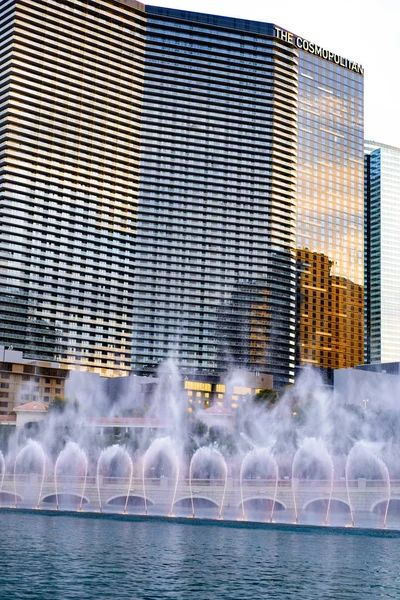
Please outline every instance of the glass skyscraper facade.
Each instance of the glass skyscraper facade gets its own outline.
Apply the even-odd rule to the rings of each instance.
[[[56,361],[73,368],[92,369],[109,376],[127,374],[131,367],[133,305],[134,243],[137,225],[140,132],[145,34],[145,16],[134,8],[134,3],[99,2],[34,0],[28,2],[8,0],[1,5],[2,42],[2,74],[1,89],[2,115],[0,149],[0,217],[1,255],[0,290],[0,343],[25,351],[23,356]]]
[[[272,374],[277,388],[293,381],[295,363],[339,368],[363,362],[363,107],[363,76],[361,66],[270,24],[142,5],[134,0],[10,1],[1,10],[5,56],[3,104],[1,234],[4,241],[0,316],[2,341],[37,357],[57,360],[68,366],[118,375],[131,369],[148,374],[171,353],[176,356],[182,372],[216,374],[233,366]]]
[[[365,142],[365,293],[366,337],[366,363],[383,363],[400,361],[400,242],[399,238],[400,224],[399,204],[400,200],[400,149],[370,141]]]
[[[170,352],[178,354],[183,372],[219,373],[234,365],[273,373],[278,382],[287,383],[294,373],[295,317],[295,262],[293,254],[295,227],[295,192],[297,67],[295,54],[273,35],[273,25],[256,24],[260,32],[246,31],[245,21],[236,27],[231,19],[147,7],[147,30],[144,75],[146,83],[143,97],[142,138],[134,303],[134,341],[133,364],[135,369],[151,370]]]
[[[301,52],[299,58],[299,111],[297,201],[297,255],[299,267],[299,288],[297,322],[298,330],[297,363],[323,367],[327,369],[350,367],[364,362],[364,345],[363,322],[364,315],[363,276],[364,265],[363,238],[364,205],[363,192],[363,78],[359,72],[343,68],[339,62],[323,60],[311,53]]]

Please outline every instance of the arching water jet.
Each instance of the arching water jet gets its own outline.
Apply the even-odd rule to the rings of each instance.
[[[169,477],[168,469],[172,469],[173,488],[172,497],[170,503],[169,515],[172,516],[178,485],[180,472],[179,463],[179,459],[174,441],[169,437],[163,437],[155,440],[150,446],[143,457],[142,466],[142,470],[143,492],[145,508],[145,514],[148,515],[147,488],[147,484],[146,480],[150,472],[153,477],[161,480],[167,476]]]
[[[82,510],[87,478],[88,462],[86,454],[80,446],[74,442],[69,441],[64,448],[59,454],[55,464],[54,473],[56,508],[58,511],[60,498],[61,494],[74,494],[77,490],[79,499],[78,511]]]
[[[225,459],[219,450],[213,447],[203,446],[194,453],[190,462],[189,471],[189,482],[192,511],[192,516],[195,517],[195,513],[193,487],[194,480],[214,480],[218,479],[223,481],[223,488],[222,497],[219,503],[219,508],[218,519],[222,519],[223,510],[226,492],[228,471]]]
[[[128,504],[132,485],[133,471],[133,462],[127,450],[117,445],[113,445],[103,450],[100,455],[97,463],[96,476],[96,484],[97,488],[100,512],[102,512],[102,503],[100,485],[103,477],[124,477],[127,481],[127,486],[126,497],[123,510],[123,514],[126,514]]]
[[[0,493],[1,493],[3,486],[5,475],[5,461],[3,453],[0,450],[0,468],[1,472],[0,477]]]
[[[21,480],[24,484],[24,478],[28,476],[29,482],[29,492],[31,492],[32,482],[30,481],[30,477],[37,474],[39,481],[39,487],[36,504],[35,508],[39,509],[45,477],[46,465],[46,457],[42,446],[37,441],[29,440],[27,444],[19,451],[15,459],[14,466],[14,481],[15,507],[18,507],[18,498],[17,487],[17,481]]]
[[[352,501],[350,489],[355,482],[363,479],[376,480],[382,480],[385,484],[387,497],[385,511],[384,509],[383,527],[386,528],[391,495],[391,485],[389,472],[386,464],[376,451],[376,445],[363,440],[356,443],[350,451],[347,458],[345,473],[347,493],[351,516],[351,523],[354,528],[355,524],[355,513],[354,504]]]
[[[323,487],[327,485],[327,490],[323,489],[322,493],[328,495],[324,524],[328,524],[329,520],[333,489],[334,479],[334,466],[332,458],[327,450],[323,441],[315,438],[305,438],[295,454],[292,465],[292,486],[293,500],[295,515],[295,522],[299,523],[299,513],[298,502],[296,496],[299,487],[307,480],[308,490],[314,486]]]
[[[275,508],[278,488],[279,474],[278,464],[268,448],[258,448],[249,452],[244,458],[241,465],[240,474],[240,485],[242,509],[242,516],[243,520],[247,520],[245,512],[245,504],[243,480],[248,476],[257,477],[257,482],[260,482],[260,487],[267,486],[266,493],[268,494],[269,490],[267,485],[268,481],[273,481],[273,494],[272,505],[269,522],[272,522]]]

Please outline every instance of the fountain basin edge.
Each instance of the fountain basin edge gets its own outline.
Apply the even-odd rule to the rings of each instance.
[[[0,514],[15,513],[25,514],[33,516],[61,517],[70,517],[88,519],[102,519],[129,522],[147,522],[177,524],[193,526],[215,526],[228,528],[270,530],[292,533],[296,532],[306,534],[337,535],[358,535],[387,538],[400,538],[400,529],[367,528],[363,527],[352,527],[280,523],[270,523],[255,521],[219,520],[210,518],[174,517],[155,515],[142,515],[94,512],[86,511],[39,509],[0,507]]]

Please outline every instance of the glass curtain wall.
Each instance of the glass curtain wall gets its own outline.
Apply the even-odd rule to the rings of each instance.
[[[300,50],[299,63],[299,114],[297,204],[298,289],[297,306],[297,364],[323,367],[327,369],[350,367],[364,362],[363,286],[364,257],[363,250],[364,221],[363,176],[363,76],[348,69]]]
[[[365,199],[366,221],[366,257],[365,268],[368,285],[368,292],[366,296],[366,326],[369,344],[367,360],[372,363],[377,362],[388,363],[400,360],[400,246],[399,242],[400,220],[399,208],[400,192],[400,149],[375,142],[365,142]]]
[[[0,228],[1,240],[0,343],[24,351],[24,356],[58,361],[72,368],[94,370],[104,375],[128,374],[131,366],[134,254],[137,219],[140,123],[143,86],[143,68],[145,15],[136,2],[122,4],[105,0],[52,0],[14,0],[2,3],[0,15],[3,34],[2,95],[6,116],[2,122]]]
[[[241,21],[148,6],[143,109],[133,334],[133,368],[142,372],[150,372],[168,355],[175,355],[183,372],[218,373],[234,366],[273,374],[277,387],[292,382],[294,372],[295,314],[295,171],[297,128],[297,60],[292,49],[272,37],[273,25]]]

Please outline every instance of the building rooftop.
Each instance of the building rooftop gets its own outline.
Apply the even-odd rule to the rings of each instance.
[[[17,412],[47,412],[47,406],[44,404],[40,402],[33,401],[22,405],[16,406],[14,410]]]
[[[400,152],[400,148],[390,145],[378,142],[371,140],[365,140],[364,145],[365,143],[365,151],[368,153],[378,149],[384,149],[393,150],[399,152]]]

